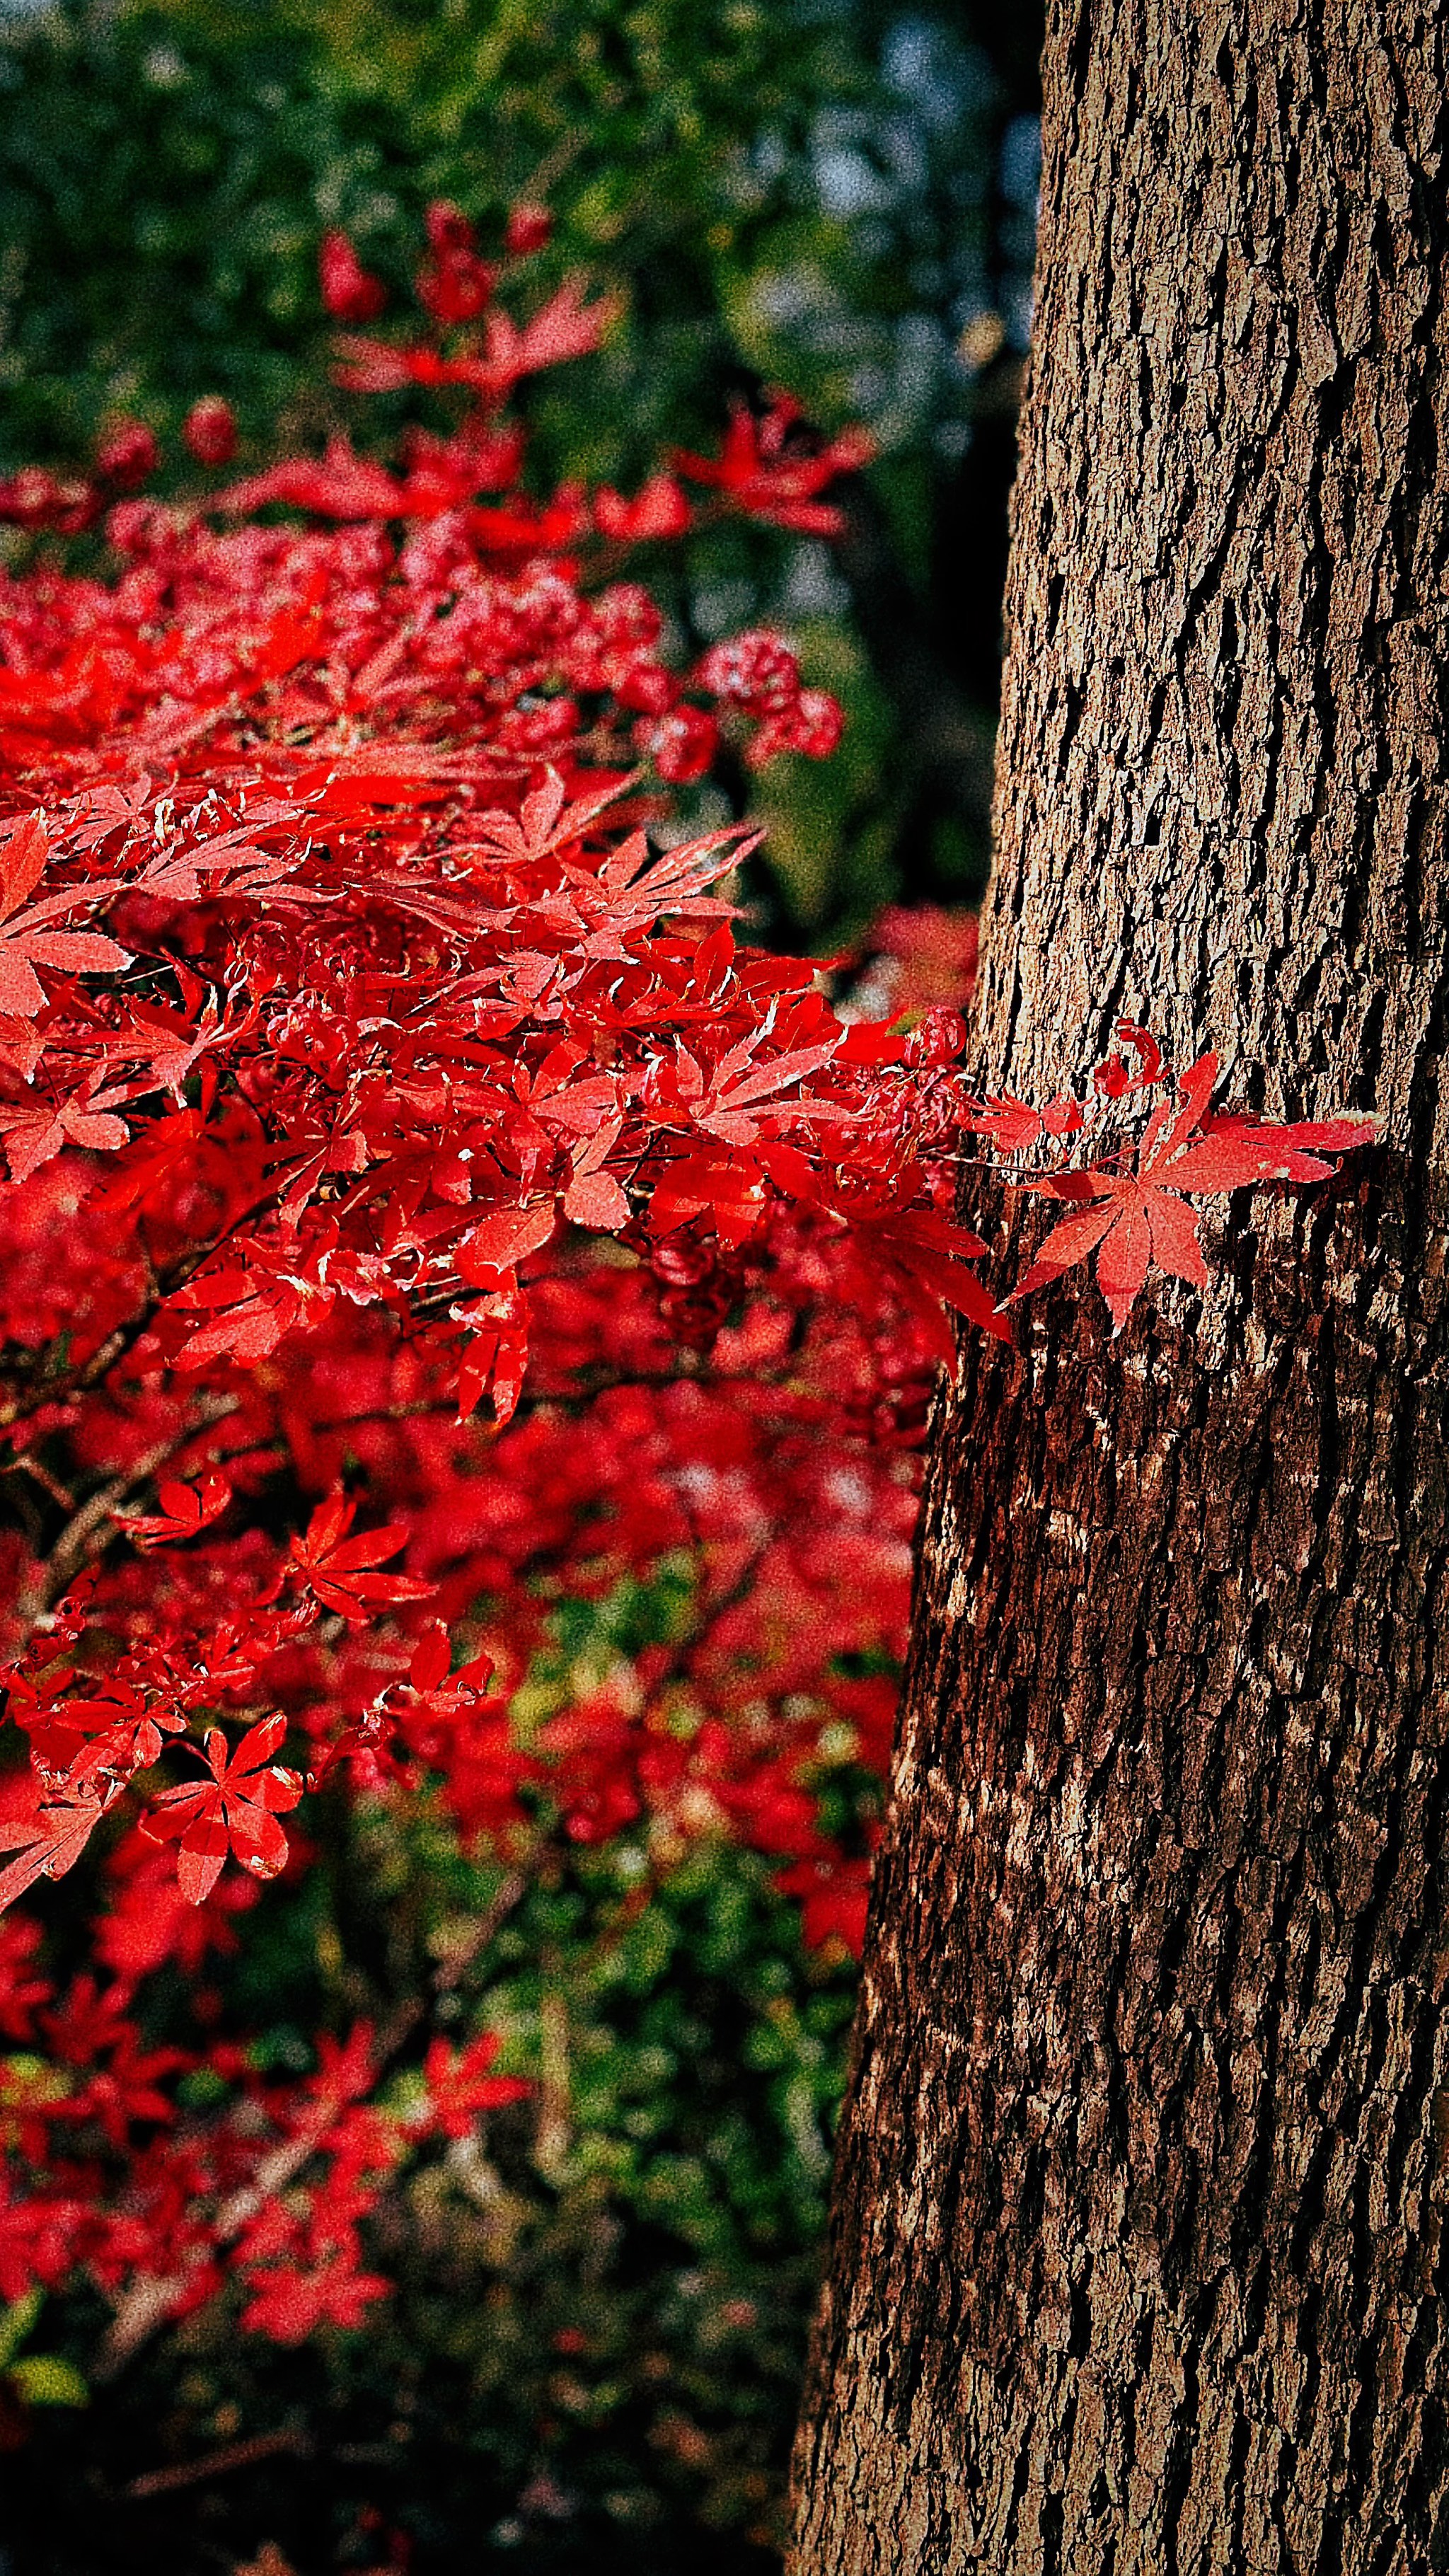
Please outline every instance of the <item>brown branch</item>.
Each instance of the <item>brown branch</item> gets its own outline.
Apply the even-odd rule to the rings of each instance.
[[[338,2104],[326,2101],[298,2134],[279,2143],[258,2166],[250,2183],[231,2194],[218,2213],[214,2242],[219,2246],[233,2241],[266,2204],[288,2186],[316,2150],[336,2114]],[[166,2322],[178,2294],[186,2287],[186,2275],[143,2275],[134,2280],[120,2299],[93,2366],[93,2375],[99,2383],[113,2378],[147,2339]]]
[[[241,2440],[213,2451],[192,2462],[148,2472],[131,2481],[121,2492],[129,2500],[139,2500],[179,2490],[273,2457],[289,2454],[302,2458],[311,2458],[315,2447],[310,2438],[299,2431],[282,2431]]]
[[[21,1593],[15,1612],[27,1633],[45,1617],[88,1557],[102,1552],[124,1524],[104,1536],[99,1535],[114,1506],[153,1475],[203,1430],[240,1409],[237,1396],[202,1396],[187,1427],[146,1451],[129,1469],[109,1479],[76,1510],[38,1570],[38,1578]]]
[[[568,1999],[562,1988],[547,1988],[539,2002],[541,2072],[533,2153],[533,2164],[546,2181],[557,2186],[562,2180],[572,2138]]]
[[[89,1359],[54,1376],[42,1375],[29,1395],[0,1404],[0,1432],[52,1403],[72,1398],[98,1385],[143,1335],[166,1300],[192,1279],[210,1257],[234,1237],[243,1220],[276,1203],[275,1191],[268,1188],[234,1211],[216,1235],[170,1264],[162,1274],[155,1274],[147,1257],[148,1294],[135,1314],[111,1333]]]
[[[42,1462],[25,1451],[0,1465],[0,1474],[26,1474],[69,1513],[77,1509],[74,1492],[59,1482],[45,1467]]]

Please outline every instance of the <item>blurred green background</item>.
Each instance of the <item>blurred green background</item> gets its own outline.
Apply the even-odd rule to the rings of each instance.
[[[106,413],[139,412],[169,443],[199,393],[224,394],[240,415],[245,461],[340,424],[349,409],[330,387],[315,252],[325,226],[348,228],[368,264],[405,292],[429,197],[451,196],[488,229],[514,198],[546,196],[558,219],[553,245],[535,265],[539,292],[576,267],[625,296],[626,317],[598,358],[556,371],[531,389],[532,476],[543,487],[568,473],[634,488],[672,443],[713,444],[732,395],[783,382],[826,429],[864,419],[879,441],[879,461],[847,489],[848,533],[835,547],[738,524],[648,565],[690,648],[765,618],[794,637],[812,680],[839,691],[852,721],[837,761],[778,763],[753,792],[773,830],[761,928],[778,942],[827,949],[889,900],[972,901],[985,873],[1007,490],[1027,317],[1036,179],[1037,0],[1006,11],[997,0],[567,0],[151,0],[143,7],[0,3],[0,464],[85,460]],[[388,406],[372,403],[362,438],[385,438]]]
[[[841,489],[849,526],[836,545],[737,524],[644,560],[688,650],[759,620],[778,624],[851,717],[834,762],[781,761],[747,788],[772,830],[760,925],[775,940],[826,952],[889,901],[970,902],[985,872],[1008,490],[1026,332],[1036,183],[1037,3],[772,0],[179,0],[35,9],[0,0],[0,472],[30,461],[84,464],[108,413],[149,420],[181,474],[178,423],[197,395],[222,393],[240,416],[244,466],[342,425],[385,444],[398,416],[332,391],[315,251],[334,223],[403,297],[429,197],[451,196],[495,239],[510,201],[545,194],[557,218],[537,293],[576,267],[626,300],[607,348],[528,389],[534,483],[576,474],[634,489],[670,445],[714,445],[732,396],[787,385],[823,428],[867,421],[879,460]],[[816,2276],[854,1981],[843,1953],[809,1952],[763,1861],[725,1846],[701,1845],[639,1903],[638,1857],[626,1838],[595,1853],[568,1852],[508,1906],[456,1982],[457,2030],[508,2029],[511,2065],[540,2079],[564,2046],[567,2114],[541,2131],[539,2099],[492,2119],[440,2198],[400,2202],[378,2254],[401,2288],[365,2331],[286,2353],[207,2317],[156,2341],[86,2411],[36,2409],[25,2448],[5,2458],[0,2560],[17,2576],[103,2576],[107,2569],[239,2570],[268,2534],[288,2553],[262,2575],[401,2564],[388,2533],[404,2532],[419,2570],[768,2570]],[[488,1919],[499,1890],[421,1810],[411,1825],[336,1816],[325,1869],[266,1893],[239,1963],[283,2055],[338,2012],[394,2013],[432,1980],[457,1923]],[[294,2447],[145,2500],[105,2503],[156,2459],[196,2459],[281,2428]],[[105,2315],[85,2298],[48,2302],[24,2349],[84,2373]]]

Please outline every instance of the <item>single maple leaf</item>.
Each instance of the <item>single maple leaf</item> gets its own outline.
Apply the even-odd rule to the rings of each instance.
[[[759,1164],[746,1154],[701,1152],[667,1164],[651,1194],[648,1217],[651,1235],[667,1235],[707,1212],[721,1244],[733,1250],[756,1234],[768,1205],[768,1191]]]
[[[1156,1109],[1139,1147],[1136,1170],[1123,1172],[1101,1165],[1025,1185],[1040,1194],[1078,1203],[1077,1210],[1052,1229],[1009,1303],[1061,1275],[1096,1251],[1096,1276],[1113,1316],[1114,1335],[1122,1330],[1150,1265],[1199,1289],[1208,1283],[1195,1213],[1181,1194],[1220,1195],[1273,1177],[1302,1183],[1324,1177],[1334,1168],[1322,1153],[1338,1153],[1372,1139],[1373,1121],[1351,1120],[1274,1125],[1239,1116],[1210,1117],[1208,1105],[1219,1074],[1219,1058],[1208,1052],[1181,1078],[1176,1115],[1168,1102]]]
[[[4,1909],[41,1877],[56,1878],[68,1871],[79,1858],[104,1811],[103,1800],[88,1786],[39,1805],[31,1818],[0,1824],[0,1850],[16,1851],[20,1855],[0,1873],[0,1910]]]
[[[495,401],[508,393],[523,376],[593,351],[624,306],[618,295],[605,295],[586,305],[584,281],[571,276],[521,330],[499,309],[489,313],[486,328],[486,354],[472,380]]]
[[[505,1285],[451,1310],[454,1319],[474,1328],[475,1336],[465,1347],[458,1369],[458,1418],[462,1422],[471,1416],[486,1393],[491,1397],[495,1422],[500,1427],[511,1419],[521,1396],[528,1352],[528,1320],[526,1302],[514,1286]]]
[[[406,1544],[407,1531],[394,1525],[348,1537],[356,1507],[333,1495],[313,1512],[305,1537],[292,1540],[288,1566],[325,1606],[352,1618],[366,1618],[380,1605],[428,1597],[437,1587],[410,1577],[374,1571]]]
[[[671,847],[656,857],[642,831],[633,833],[608,856],[600,870],[598,880],[609,895],[611,917],[621,933],[645,929],[666,915],[672,922],[694,919],[722,922],[738,916],[740,907],[706,895],[704,889],[750,856],[763,836],[740,827],[729,827]]]
[[[133,1096],[130,1087],[115,1087],[102,1092],[92,1090],[54,1108],[43,1100],[29,1106],[0,1109],[0,1134],[4,1135],[12,1180],[26,1181],[69,1142],[92,1151],[116,1151],[129,1141],[129,1128],[111,1112],[112,1105]]]
[[[788,452],[785,438],[799,417],[797,404],[787,398],[777,398],[764,418],[758,420],[740,406],[734,412],[717,459],[680,451],[674,464],[693,481],[718,489],[737,509],[799,532],[821,535],[838,534],[844,523],[841,511],[815,497],[838,474],[859,470],[875,454],[875,443],[864,430],[850,429],[815,452]]]
[[[289,1847],[276,1815],[295,1806],[303,1793],[300,1775],[271,1761],[285,1737],[287,1720],[278,1714],[250,1727],[232,1754],[221,1728],[208,1731],[204,1754],[212,1776],[209,1782],[179,1786],[159,1793],[153,1813],[144,1820],[143,1830],[154,1840],[179,1839],[178,1882],[189,1903],[200,1904],[211,1892],[229,1851],[257,1878],[274,1878],[285,1865]]]
[[[434,2038],[425,2056],[423,2073],[428,2095],[427,2123],[452,2139],[470,2134],[480,2110],[498,2107],[526,2097],[534,2088],[524,2079],[489,2073],[500,2044],[497,2033],[488,2032],[455,2051],[445,2039]]]
[[[176,1480],[162,1480],[157,1491],[162,1511],[154,1515],[116,1513],[112,1514],[127,1534],[142,1545],[193,1537],[223,1514],[231,1500],[231,1487],[223,1477],[211,1472],[196,1486]]]
[[[628,782],[615,779],[591,795],[567,802],[564,780],[556,768],[548,767],[541,782],[526,795],[516,816],[504,809],[490,808],[477,818],[481,853],[522,868],[533,866],[544,856],[581,838],[587,825],[619,798]]]
[[[12,827],[0,845],[0,1014],[30,1020],[45,1006],[46,992],[33,969],[37,961],[76,973],[124,969],[132,960],[119,943],[99,933],[47,928],[48,922],[112,889],[94,884],[60,892],[27,909],[19,909],[43,876],[49,855],[49,840],[41,817],[31,814]]]
[[[520,1261],[543,1248],[553,1234],[556,1220],[552,1199],[521,1207],[500,1209],[483,1218],[458,1245],[454,1258],[460,1276],[472,1284],[496,1288],[502,1275],[513,1270]]]
[[[357,456],[349,439],[339,435],[329,440],[323,460],[289,459],[236,483],[209,501],[210,508],[247,512],[269,503],[287,504],[339,519],[387,518],[399,514],[405,497],[401,485],[381,467]]]
[[[330,2250],[323,2260],[307,2269],[291,2262],[256,2266],[241,2275],[252,2295],[239,2320],[243,2330],[265,2334],[274,2342],[295,2346],[309,2341],[323,2324],[353,2331],[362,2323],[368,2304],[386,2294],[394,2285],[384,2276],[357,2268],[352,2249]]]
[[[597,1232],[614,1233],[629,1222],[631,1209],[621,1181],[605,1167],[621,1136],[623,1120],[615,1117],[587,1138],[573,1159],[572,1176],[562,1198],[563,1213],[571,1222]]]
[[[631,503],[609,486],[600,487],[594,497],[594,519],[599,532],[611,540],[627,542],[676,537],[688,527],[691,515],[689,502],[675,479],[661,472],[652,477]]]

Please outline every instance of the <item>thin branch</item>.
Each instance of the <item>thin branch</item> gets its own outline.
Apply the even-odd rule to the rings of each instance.
[[[239,1410],[240,1400],[237,1396],[202,1396],[187,1427],[144,1452],[130,1468],[106,1481],[73,1515],[39,1568],[39,1578],[21,1594],[15,1613],[27,1632],[49,1612],[87,1558],[100,1552],[120,1530],[99,1536],[116,1503],[140,1487],[203,1430]]]
[[[182,2489],[274,2457],[290,2454],[300,2458],[311,2458],[315,2447],[310,2438],[299,2431],[283,2431],[252,2437],[217,2449],[192,2462],[148,2472],[133,2480],[121,2491],[128,2500],[141,2500]]]
[[[323,2102],[310,2122],[263,2157],[249,2182],[231,2194],[218,2210],[213,2239],[218,2247],[233,2241],[267,2204],[290,2185],[319,2146],[336,2114],[337,2104]],[[99,2383],[114,2378],[146,2341],[169,2321],[177,2295],[186,2287],[185,2275],[143,2275],[134,2280],[119,2300],[91,2371]],[[439,1997],[449,1992],[495,1935],[504,1919],[527,1891],[528,1881],[516,1870],[506,1875],[464,1942],[440,1962],[432,1981]],[[381,2035],[375,2073],[380,2077],[423,2017],[423,2006],[411,2001],[397,2013]]]

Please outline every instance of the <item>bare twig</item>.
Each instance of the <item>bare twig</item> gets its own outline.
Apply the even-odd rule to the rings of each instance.
[[[131,2481],[122,2491],[127,2500],[142,2500],[181,2489],[276,2456],[290,2454],[304,2459],[311,2456],[315,2447],[307,2435],[297,2432],[280,2431],[239,2441],[213,2451],[192,2462],[148,2472]]]
[[[571,2141],[571,2099],[568,2003],[562,1989],[546,1990],[539,2002],[541,2069],[533,2161],[540,2174],[551,2184],[561,2181]]]
[[[16,1614],[27,1629],[33,1626],[53,1607],[83,1562],[110,1542],[99,1535],[117,1503],[148,1480],[200,1432],[240,1409],[237,1396],[204,1396],[198,1402],[186,1427],[149,1449],[126,1470],[108,1480],[76,1510],[37,1571],[37,1579],[20,1595]]]

